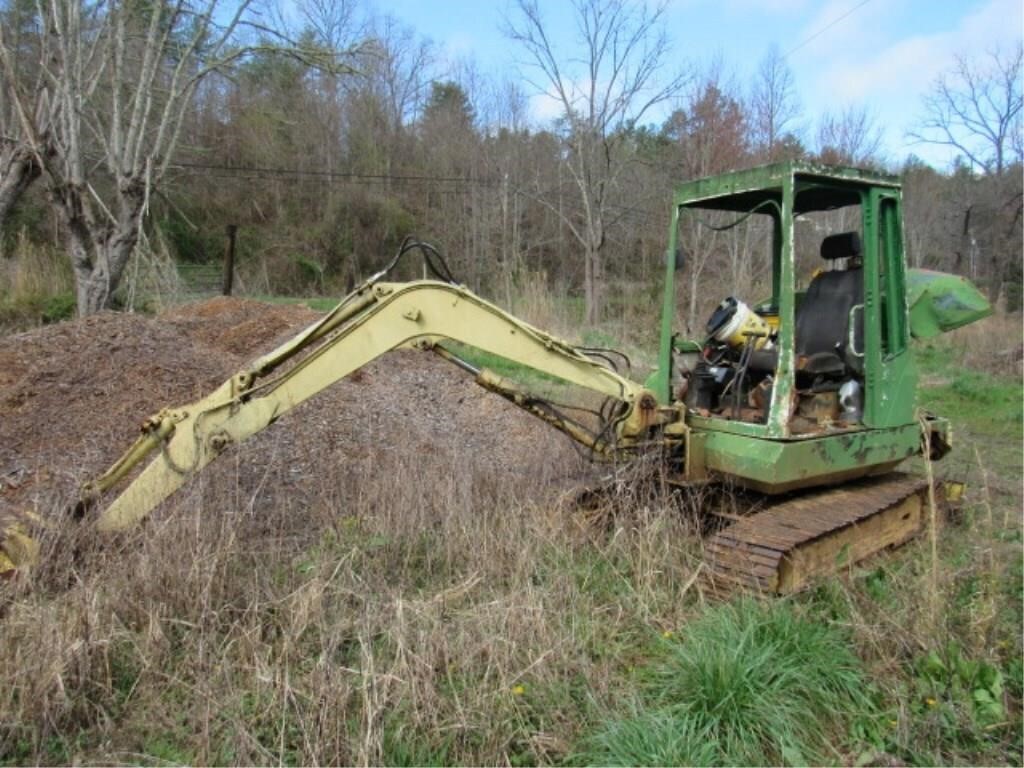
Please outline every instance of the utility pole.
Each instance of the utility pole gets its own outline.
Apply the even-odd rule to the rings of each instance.
[[[230,224],[226,226],[227,241],[227,245],[224,258],[223,278],[222,289],[222,295],[226,296],[230,296],[232,292],[234,267],[237,224]]]

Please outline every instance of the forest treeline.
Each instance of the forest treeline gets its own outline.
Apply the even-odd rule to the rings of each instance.
[[[551,46],[541,9],[529,0],[514,3],[504,24],[509,47],[524,64],[522,71],[486,74],[471,60],[450,62],[435,44],[395,17],[369,14],[354,3],[301,0],[290,17],[248,24],[249,5],[121,0],[97,4],[59,0],[41,7],[26,0],[4,0],[0,14],[3,86],[0,107],[0,225],[9,269],[29,244],[61,248],[73,270],[80,313],[116,304],[141,263],[170,258],[184,265],[220,262],[227,225],[238,225],[238,275],[246,291],[264,294],[338,293],[379,268],[409,233],[438,244],[459,280],[490,296],[509,301],[523,280],[538,280],[582,300],[592,322],[622,297],[659,284],[672,186],[687,179],[792,158],[874,167],[903,175],[907,245],[910,264],[965,274],[1013,312],[1021,303],[1021,50],[965,51],[922,98],[918,140],[955,147],[960,159],[951,170],[938,170],[915,158],[887,158],[870,104],[844,106],[824,115],[804,111],[786,57],[770,46],[754,72],[739,73],[723,58],[682,64],[658,9],[624,0],[576,0],[574,8],[583,37],[615,31],[638,44],[630,50],[590,50],[590,71],[618,65],[633,78],[612,79],[604,93],[585,92],[569,74],[569,55]],[[688,326],[709,300],[758,288],[764,255],[748,243],[719,243],[687,264]],[[546,124],[532,116],[531,97],[537,84],[550,94],[559,116]]]

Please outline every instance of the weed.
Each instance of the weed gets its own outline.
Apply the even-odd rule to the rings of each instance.
[[[866,679],[861,665],[844,637],[829,626],[800,617],[788,603],[763,603],[745,599],[711,609],[687,627],[682,639],[666,641],[658,659],[644,675],[645,709],[625,721],[614,720],[592,740],[596,763],[624,759],[652,765],[677,749],[686,762],[743,765],[820,763],[835,757],[829,746],[836,737],[842,740],[852,718],[871,713],[872,703],[866,692]],[[654,751],[646,754],[637,751],[643,744]],[[708,746],[715,751],[709,761]]]
[[[673,710],[648,710],[639,705],[631,716],[610,723],[589,740],[587,753],[584,759],[595,765],[620,766],[666,766],[670,765],[709,766],[722,764],[722,756],[711,735],[700,728],[698,721]]]
[[[950,642],[941,655],[933,650],[919,657],[914,664],[919,690],[925,693],[924,702],[926,707],[935,708],[945,701],[968,710],[981,727],[991,726],[1003,720],[1006,714],[1003,705],[1003,674],[994,666],[986,662],[967,659],[957,642]]]
[[[76,307],[76,301],[75,296],[71,293],[63,293],[52,296],[45,302],[42,312],[42,318],[45,323],[51,323],[69,319],[73,317]]]

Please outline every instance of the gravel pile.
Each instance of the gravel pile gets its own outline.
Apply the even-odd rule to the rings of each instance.
[[[157,317],[109,313],[0,338],[0,517],[21,509],[33,509],[45,514],[72,499],[81,483],[105,470],[134,439],[143,420],[164,406],[185,404],[208,392],[258,354],[265,353],[320,316],[305,307],[271,305],[230,297],[180,307]],[[472,472],[513,481],[527,495],[547,494],[577,482],[587,470],[568,439],[505,401],[478,388],[465,372],[426,352],[400,351],[389,353],[285,415],[275,425],[219,460],[203,474],[252,497],[254,506],[303,497],[339,470],[355,478],[389,465],[394,456],[411,456],[422,473]]]

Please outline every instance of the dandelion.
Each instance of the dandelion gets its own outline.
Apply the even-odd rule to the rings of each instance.
[[[672,638],[674,633],[670,630],[667,630],[663,631],[662,636],[664,639],[668,639]]]
[[[511,688],[512,694],[516,696],[521,696],[525,694],[526,690],[525,685],[517,684]]]
[[[898,725],[898,721],[894,719],[893,719],[889,721],[890,726],[895,727]]]
[[[934,698],[928,697],[925,701],[926,705],[930,708],[934,708],[937,704],[937,700]]]

